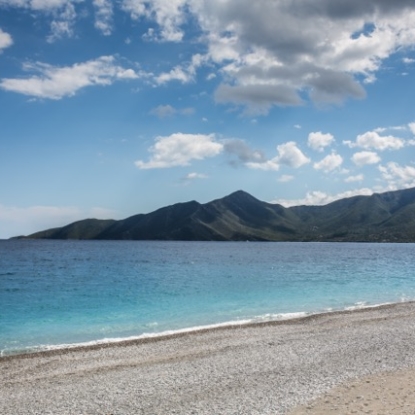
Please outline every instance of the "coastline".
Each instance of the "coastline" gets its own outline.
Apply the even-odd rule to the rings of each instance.
[[[298,405],[305,404],[343,385],[368,376],[378,375],[415,367],[415,302],[408,302],[369,308],[312,315],[298,319],[253,323],[242,326],[221,327],[171,335],[163,337],[134,340],[124,342],[9,356],[0,359],[0,413],[27,414],[112,414],[116,415],[136,413],[147,414],[213,414],[287,414]]]
[[[415,303],[414,300],[391,303],[386,303],[370,305],[361,305],[351,306],[343,309],[314,312],[296,312],[277,314],[273,317],[265,318],[261,316],[243,320],[237,320],[226,322],[167,331],[150,333],[145,333],[140,335],[121,338],[106,338],[90,341],[76,343],[49,345],[43,345],[18,351],[10,351],[4,354],[0,353],[0,360],[6,358],[28,356],[26,357],[37,356],[41,354],[50,354],[56,352],[64,352],[68,350],[91,350],[120,345],[121,346],[131,344],[167,340],[172,338],[218,330],[224,330],[248,327],[257,327],[262,326],[301,322],[311,318],[317,318],[328,315],[345,314],[353,312],[365,312],[366,310],[377,309],[392,307],[398,304],[407,303]]]

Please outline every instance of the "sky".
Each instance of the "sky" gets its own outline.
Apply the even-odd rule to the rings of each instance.
[[[285,205],[322,205],[341,198],[415,187],[415,0],[8,0],[0,0],[0,239],[64,225],[88,217],[121,219],[139,213],[147,213],[171,204],[193,200],[205,203],[242,189],[263,201]]]

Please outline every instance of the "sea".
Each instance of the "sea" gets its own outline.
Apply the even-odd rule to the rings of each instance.
[[[0,352],[1,356],[155,336],[210,327],[295,318],[312,314],[359,308],[415,300],[415,244],[240,242],[114,241],[2,240],[0,244]]]

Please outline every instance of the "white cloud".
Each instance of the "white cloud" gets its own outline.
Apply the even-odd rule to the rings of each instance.
[[[344,181],[347,183],[360,182],[364,180],[364,175],[362,174],[358,174],[360,175],[351,176],[347,177]]]
[[[36,11],[52,11],[63,7],[72,2],[71,0],[1,0],[0,5],[3,4],[10,7],[21,7],[30,9]]]
[[[246,105],[251,113],[265,113],[274,105],[299,105],[305,92],[316,102],[342,102],[346,97],[365,98],[365,91],[359,80],[363,78],[365,83],[374,82],[384,60],[397,51],[411,48],[415,42],[413,23],[415,16],[415,4],[410,1],[390,2],[375,0],[336,2],[321,0],[302,0],[289,2],[261,0],[189,0],[190,10],[197,19],[205,35],[209,58],[223,70],[225,81],[217,92],[217,101]]]
[[[282,183],[286,183],[292,181],[294,178],[294,176],[290,175],[282,175],[282,176],[278,178],[278,181]]]
[[[0,205],[0,230],[1,228],[0,238],[8,238],[13,236],[26,235],[43,230],[66,225],[75,221],[91,217],[101,219],[115,218],[116,212],[108,209],[96,207],[88,210],[84,210],[77,207],[37,206],[33,206],[25,208]]]
[[[266,160],[262,162],[247,162],[246,165],[249,168],[258,170],[271,171],[277,171],[280,169],[280,165],[278,161],[278,157],[275,158],[270,160]]]
[[[176,66],[168,72],[165,72],[155,77],[155,80],[157,84],[164,84],[168,82],[175,81],[179,81],[183,83],[187,83],[191,81],[193,78],[191,74],[180,66]]]
[[[72,22],[71,21],[59,20],[55,20],[51,22],[51,33],[47,38],[48,42],[52,43],[61,38],[66,36],[67,37],[71,37],[73,34]]]
[[[333,152],[334,153],[330,154],[325,157],[319,162],[314,163],[313,167],[317,170],[322,170],[327,173],[332,171],[341,166],[343,162],[343,158],[338,154]]]
[[[194,80],[196,73],[197,69],[203,64],[204,59],[201,54],[193,55],[191,61],[185,65],[179,65],[175,67],[168,72],[161,73],[153,78],[157,85],[161,85],[173,81],[178,81],[184,83],[188,83]]]
[[[50,21],[50,25],[51,31],[47,39],[49,42],[53,42],[64,36],[72,37],[73,33],[73,28],[76,21],[77,15],[75,8],[75,4],[79,3],[79,0],[0,0],[0,6],[12,7],[28,9],[32,11],[34,17],[41,13],[47,16]]]
[[[382,136],[377,132],[381,130],[380,128],[376,131],[370,131],[363,134],[357,136],[356,142],[344,141],[343,143],[347,145],[351,148],[358,147],[366,149],[372,149],[382,151],[387,149],[392,150],[397,150],[403,148],[405,144],[404,140],[390,135],[386,136]]]
[[[415,135],[415,122],[411,122],[413,123],[409,123],[408,126],[413,135]]]
[[[11,46],[13,43],[13,41],[11,35],[5,32],[0,28],[0,52],[1,54],[2,50],[6,48]]]
[[[402,59],[402,61],[406,64],[410,64],[415,63],[415,59],[405,57],[405,58]]]
[[[382,175],[384,179],[388,182],[390,186],[397,187],[415,187],[415,168],[411,166],[401,166],[395,162],[389,162],[384,166],[380,165],[378,168]]]
[[[302,152],[297,146],[296,143],[291,141],[277,146],[277,150],[279,154],[278,159],[279,163],[289,166],[289,167],[298,168],[310,162],[310,159],[305,156]]]
[[[307,192],[305,197],[300,199],[294,199],[290,200],[286,199],[277,199],[272,201],[271,203],[277,203],[282,205],[286,207],[306,205],[325,205],[340,199],[363,195],[368,196],[372,195],[374,191],[368,188],[360,188],[362,189],[357,189],[343,192],[333,195],[320,191],[313,191]]]
[[[268,160],[251,161],[245,164],[249,168],[269,171],[278,171],[281,165],[285,165],[294,168],[298,168],[310,162],[310,159],[306,157],[298,147],[296,143],[291,141],[277,146],[278,155],[272,159]]]
[[[334,138],[332,134],[327,133],[323,133],[320,131],[316,132],[311,132],[308,137],[308,146],[315,150],[322,151],[323,151],[325,147],[329,146],[334,142]]]
[[[165,168],[177,166],[188,166],[192,160],[200,160],[220,154],[224,150],[224,145],[218,142],[213,134],[208,135],[198,134],[190,134],[176,133],[169,136],[160,136],[156,138],[156,143],[148,150],[153,154],[148,162],[139,160],[134,163],[138,168],[142,169]]]
[[[74,4],[68,0],[67,2],[63,3],[61,8],[53,10],[52,14],[54,18],[51,23],[51,34],[47,37],[48,42],[53,42],[63,37],[72,37],[73,35],[74,27],[77,15]]]
[[[193,172],[188,174],[184,177],[184,180],[188,180],[203,179],[207,179],[208,177],[207,175],[200,173]]]
[[[153,32],[152,37],[156,40],[177,42],[182,40],[184,34],[181,27],[185,20],[185,6],[188,1],[184,0],[123,0],[121,4],[124,11],[128,12],[133,19],[137,20],[140,18],[145,17],[156,22],[160,29],[157,34]]]
[[[113,8],[111,0],[93,0],[93,4],[95,8],[95,27],[102,32],[106,37],[112,33],[112,24]]]
[[[39,62],[32,64],[27,64],[23,67],[27,72],[38,73],[25,79],[15,78],[5,78],[0,81],[0,88],[5,90],[19,93],[38,98],[45,98],[57,100],[69,96],[75,95],[79,90],[89,86],[97,85],[104,86],[110,85],[117,80],[134,79],[140,77],[133,69],[126,69],[116,64],[114,56],[103,56],[98,59],[76,64],[68,67],[57,67]]]
[[[384,61],[397,51],[404,53],[415,46],[415,31],[412,24],[415,19],[415,3],[411,0],[390,1],[376,0],[332,2],[325,0],[300,0],[292,1],[244,0],[124,0],[115,3],[108,0],[92,0],[96,10],[95,25],[103,34],[111,34],[113,8],[120,8],[134,19],[144,21],[145,26],[150,28],[144,38],[150,40],[179,42],[184,40],[184,30],[190,26],[199,25],[200,34],[195,41],[206,51],[200,64],[207,64],[215,68],[218,75],[222,75],[222,82],[214,95],[218,102],[243,105],[247,114],[265,114],[275,105],[302,105],[308,98],[318,103],[338,103],[348,98],[365,98],[364,84],[373,82]],[[63,36],[73,36],[76,21],[82,15],[76,9],[85,10],[82,0],[0,0],[0,6],[19,7],[47,15],[51,22],[51,42]],[[156,83],[163,84],[172,80],[188,82],[194,79],[191,66],[179,65],[155,78]],[[411,58],[405,58],[405,62],[410,63]]]
[[[365,165],[378,163],[381,159],[378,155],[377,153],[368,151],[363,151],[354,154],[351,159],[352,159],[353,163],[360,167]]]

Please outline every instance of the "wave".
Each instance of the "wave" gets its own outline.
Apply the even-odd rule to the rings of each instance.
[[[212,324],[195,326],[184,328],[150,333],[146,332],[139,335],[123,337],[105,338],[89,341],[72,343],[52,344],[54,345],[44,344],[36,346],[28,346],[27,348],[11,350],[0,350],[0,357],[11,355],[27,354],[37,352],[58,350],[79,348],[121,343],[132,341],[169,337],[177,335],[221,328],[230,328],[241,327],[256,323],[294,319],[304,317],[310,314],[305,312],[297,312],[291,313],[266,314],[247,319],[243,319]],[[157,321],[148,325],[148,327],[154,327],[158,325]]]
[[[169,337],[183,334],[223,328],[229,328],[242,327],[254,324],[259,324],[268,322],[287,321],[305,318],[309,316],[315,316],[345,311],[354,311],[364,309],[377,308],[390,305],[415,301],[415,299],[402,295],[399,301],[372,304],[363,301],[357,302],[352,305],[341,308],[327,308],[317,311],[307,311],[280,313],[268,313],[250,318],[228,321],[223,322],[162,331],[156,332],[144,332],[138,335],[119,337],[103,338],[95,340],[71,343],[49,344],[32,345],[24,347],[0,349],[0,358],[5,356],[22,355],[40,352],[80,348],[84,348],[136,341]],[[152,322],[145,325],[149,329],[155,329],[160,323],[157,322]]]
[[[177,336],[177,335],[224,328],[234,328],[263,323],[268,322],[287,321],[305,318],[304,317],[321,315],[344,311],[353,311],[365,309],[375,308],[412,301],[403,297],[399,302],[387,302],[375,304],[370,304],[366,302],[357,302],[351,306],[347,306],[339,309],[328,308],[321,311],[311,312],[296,312],[278,313],[274,314],[270,313],[250,318],[197,326],[171,330],[166,330],[158,332],[145,332],[137,335],[122,337],[105,338],[89,341],[72,343],[52,344],[43,344],[36,346],[29,346],[25,348],[10,350],[0,350],[0,357],[50,351],[69,349],[94,347],[120,343]],[[154,327],[158,325],[156,321],[148,325],[148,327]]]

